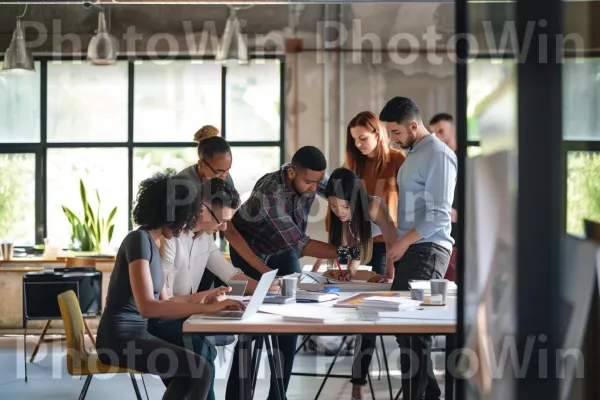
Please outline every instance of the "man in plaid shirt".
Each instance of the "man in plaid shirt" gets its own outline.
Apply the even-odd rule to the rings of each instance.
[[[291,163],[283,165],[279,170],[265,175],[256,184],[249,199],[240,207],[231,221],[254,253],[270,268],[277,269],[280,276],[301,271],[299,259],[303,256],[310,256],[325,259],[360,259],[360,246],[335,246],[327,243],[310,239],[306,234],[307,221],[311,207],[317,194],[325,197],[325,188],[327,181],[325,175],[327,164],[323,153],[314,146],[306,146],[299,149],[293,157]],[[284,387],[287,391],[292,369],[297,336],[278,336],[279,346],[283,359]],[[260,279],[260,273],[249,265],[234,249],[229,249],[232,263],[253,279]],[[227,387],[226,400],[238,399],[239,393],[239,368],[232,367]],[[269,399],[277,398],[276,387],[272,377]],[[232,365],[236,366],[239,361],[236,351]]]

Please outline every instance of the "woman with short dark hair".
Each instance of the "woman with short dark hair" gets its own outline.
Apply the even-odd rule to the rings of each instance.
[[[148,333],[148,318],[182,318],[201,313],[213,313],[226,309],[244,309],[244,304],[230,299],[220,301],[222,293],[217,290],[203,299],[202,303],[169,300],[164,285],[165,277],[157,243],[161,235],[169,238],[193,229],[198,222],[202,204],[201,189],[190,179],[176,177],[171,173],[159,173],[143,181],[140,185],[133,213],[133,222],[140,227],[127,235],[120,246],[110,281],[105,309],[100,321],[97,340],[98,356],[103,363],[153,374],[172,379],[162,400],[187,399],[206,399],[211,387],[214,371],[206,359],[182,347],[171,344]]]

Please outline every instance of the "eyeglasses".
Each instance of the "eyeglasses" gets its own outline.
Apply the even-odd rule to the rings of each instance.
[[[217,226],[222,225],[223,223],[223,221],[220,221],[216,216],[210,207],[203,203],[202,205],[208,210],[211,215],[215,220],[217,222]]]
[[[212,172],[214,174],[218,177],[220,178],[224,176],[228,173],[228,170],[216,170],[207,162],[203,160],[202,162],[209,167],[209,168]]]

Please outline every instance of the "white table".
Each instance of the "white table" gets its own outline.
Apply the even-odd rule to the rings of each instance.
[[[335,309],[341,313],[347,314],[347,319],[333,322],[321,323],[301,323],[284,321],[281,316],[262,313],[258,313],[244,320],[214,320],[204,319],[199,316],[193,316],[188,319],[183,326],[183,333],[222,334],[239,334],[239,345],[238,350],[247,354],[240,353],[240,358],[245,365],[239,367],[245,370],[241,377],[247,377],[241,387],[240,399],[252,399],[252,385],[254,378],[250,376],[251,367],[250,352],[250,335],[264,335],[272,373],[274,373],[277,363],[270,352],[271,344],[268,339],[269,335],[273,335],[271,341],[278,335],[295,334],[337,335],[360,334],[391,335],[405,334],[410,335],[446,335],[446,359],[453,348],[454,336],[456,329],[456,298],[448,298],[448,305],[443,307],[437,306],[426,307],[422,310],[405,312],[410,318],[382,318],[375,320],[369,320],[361,319],[359,311],[350,309]],[[446,370],[445,400],[454,400],[454,387],[452,374]],[[441,315],[447,312],[450,317],[446,319],[438,318],[429,320],[427,310],[439,310],[436,314]],[[317,308],[332,307],[335,302],[329,302],[310,305]],[[348,292],[340,292],[340,299],[346,298],[356,293]],[[286,305],[279,305],[275,307],[286,307]],[[277,342],[271,346],[277,348]],[[418,312],[422,311],[422,317]]]

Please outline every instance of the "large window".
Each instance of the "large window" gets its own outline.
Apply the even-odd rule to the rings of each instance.
[[[67,207],[76,214],[83,215],[80,181],[84,184],[88,201],[95,212],[105,219],[115,206],[113,241],[105,249],[114,250],[132,225],[130,217],[139,182],[153,173],[169,168],[179,171],[197,162],[196,144],[192,141],[194,134],[201,126],[209,124],[219,128],[232,147],[233,156],[232,175],[241,194],[247,194],[260,176],[277,169],[282,162],[283,135],[282,60],[276,56],[252,61],[250,65],[228,68],[209,60],[180,59],[158,63],[146,59],[120,60],[113,66],[98,67],[79,60],[59,60],[41,59],[36,62],[36,74],[0,77],[0,240],[11,240],[17,245],[30,246],[48,239],[53,244],[68,248],[72,245],[72,229],[62,207]]]
[[[584,58],[580,60],[570,59],[563,65],[563,125],[564,149],[566,153],[567,181],[567,201],[566,224],[567,232],[574,234],[584,234],[583,223],[585,219],[600,222],[600,91],[600,59],[592,58]]]
[[[563,125],[564,147],[567,171],[566,176],[566,231],[572,234],[583,234],[583,223],[584,219],[600,222],[600,59],[591,58],[575,59],[567,58],[563,66]],[[485,147],[487,153],[497,146],[504,147],[506,138],[511,138],[505,133],[515,131],[516,112],[515,70],[513,61],[503,60],[478,60],[469,64],[469,100],[468,115],[469,121],[468,156],[480,155]]]

